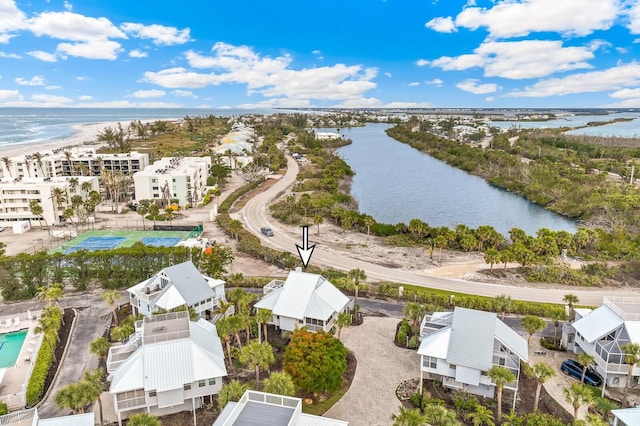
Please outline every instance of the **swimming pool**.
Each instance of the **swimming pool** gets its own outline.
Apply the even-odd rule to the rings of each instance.
[[[14,332],[0,334],[0,368],[11,367],[15,365],[28,331],[29,330],[25,329]]]

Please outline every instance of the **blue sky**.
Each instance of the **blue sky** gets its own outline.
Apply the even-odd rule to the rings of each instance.
[[[640,0],[422,0],[326,0],[322,2],[239,0],[126,1],[122,0],[47,1],[0,0],[0,106],[283,108],[318,107],[486,107],[491,108],[640,107]]]

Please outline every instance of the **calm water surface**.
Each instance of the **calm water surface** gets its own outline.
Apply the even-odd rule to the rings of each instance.
[[[371,215],[379,222],[394,224],[401,222],[407,223],[417,217],[432,226],[454,227],[458,224],[464,224],[472,228],[482,225],[491,225],[505,236],[512,227],[520,228],[532,236],[540,228],[575,232],[576,226],[575,222],[545,210],[513,194],[491,186],[482,179],[452,167],[391,138],[386,135],[387,124],[369,124],[364,127],[341,129],[342,134],[353,141],[351,145],[341,148],[338,152],[356,173],[353,180],[351,194],[358,202],[360,212]]]

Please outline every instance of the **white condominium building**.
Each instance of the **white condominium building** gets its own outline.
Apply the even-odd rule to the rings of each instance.
[[[85,200],[89,192],[99,190],[98,177],[78,176],[76,177],[59,177],[4,179],[0,180],[0,222],[16,222],[28,220],[34,225],[39,223],[39,218],[31,214],[30,202],[35,199],[43,209],[42,220],[48,225],[53,225],[61,223],[63,210],[70,204],[71,198],[75,195],[81,195]]]
[[[8,162],[0,161],[3,177],[35,177],[80,176],[100,176],[103,170],[119,171],[126,175],[130,175],[145,168],[149,165],[149,154],[134,151],[127,153],[96,153],[94,148],[61,148],[42,152],[38,155],[24,155],[9,158]]]
[[[149,166],[133,175],[135,190],[135,199],[139,201],[147,199],[152,200],[161,200],[166,203],[176,198],[181,206],[188,204],[194,205],[201,201],[206,192],[206,185],[211,165],[211,157],[164,157]]]

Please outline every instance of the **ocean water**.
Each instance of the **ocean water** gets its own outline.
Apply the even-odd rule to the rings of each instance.
[[[124,125],[134,120],[179,119],[188,116],[197,116],[212,115],[229,117],[233,115],[282,113],[288,111],[280,110],[251,110],[229,109],[173,109],[161,108],[153,109],[131,108],[0,108],[0,148],[8,146],[30,145],[64,139],[72,136],[75,132],[72,125],[108,122],[120,122]]]
[[[570,127],[575,129],[565,133],[573,135],[608,136],[631,137],[638,137],[640,134],[640,114],[635,112],[626,112],[624,113],[616,113],[605,115],[579,115],[563,117],[547,121],[492,121],[490,125],[500,128],[532,128],[536,129],[543,128],[551,128]],[[619,122],[600,126],[586,127],[588,122],[604,122],[612,120],[618,118],[631,118],[631,121]]]

